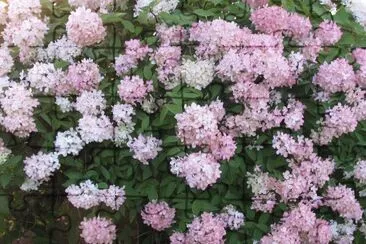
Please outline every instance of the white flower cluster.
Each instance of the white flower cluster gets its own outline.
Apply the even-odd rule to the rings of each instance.
[[[352,13],[355,18],[360,24],[366,28],[366,1],[364,0],[343,0],[343,4],[347,5],[346,6]]]
[[[199,90],[208,86],[212,81],[214,77],[214,70],[215,66],[213,61],[207,60],[200,60],[194,61],[187,59],[182,61],[184,62],[183,63],[181,67],[181,73],[183,81],[189,86],[193,87]]]
[[[334,221],[331,221],[330,223],[332,234],[332,239],[334,242],[335,243],[353,243],[354,237],[353,233],[356,231],[356,226],[352,221],[348,221],[343,224],[340,224]]]
[[[96,115],[101,114],[106,107],[106,101],[102,92],[103,91],[97,90],[94,90],[90,91],[83,91],[80,96],[77,97],[75,105],[75,109],[83,115]]]
[[[29,82],[31,87],[36,89],[41,92],[45,93],[49,93],[54,91],[55,88],[60,81],[63,77],[63,73],[61,69],[56,69],[53,63],[40,63],[38,62],[34,64],[34,65],[28,72],[27,79]]]
[[[220,218],[226,223],[227,227],[231,230],[238,230],[242,225],[243,227],[244,223],[245,218],[243,213],[236,210],[236,208],[232,205],[228,205],[226,206],[225,206],[221,214],[220,213]]]
[[[64,132],[58,132],[56,138],[54,145],[55,143],[56,152],[62,156],[66,156],[70,154],[73,155],[78,155],[79,153],[83,148],[85,143],[83,142],[76,131],[73,128]]]
[[[157,15],[162,12],[166,12],[168,13],[176,9],[177,6],[179,2],[179,0],[163,0],[159,1],[149,0],[137,0],[137,1],[134,8],[134,17],[137,17],[144,9],[149,7],[154,15],[156,15]],[[149,14],[150,17],[154,16],[150,14]]]
[[[80,47],[79,47],[65,36],[63,36],[63,37],[53,42],[50,42],[46,50],[45,51],[49,60],[58,59],[71,63],[73,63],[73,59],[81,54],[82,51]]]
[[[162,149],[160,146],[162,145],[162,141],[152,136],[145,136],[140,134],[137,138],[134,138],[127,143],[127,145],[130,149],[130,151],[134,153],[133,157],[141,162],[146,165],[150,162],[147,161],[155,158]]]
[[[114,141],[117,146],[121,146],[123,144],[128,142],[131,138],[130,134],[133,132],[135,124],[132,120],[132,116],[136,114],[135,113],[133,106],[129,104],[118,104],[114,105],[112,110],[113,114],[113,118],[117,125],[114,130]]]
[[[88,143],[95,142],[101,142],[105,140],[109,140],[113,138],[113,126],[111,122],[107,116],[105,115],[96,116],[92,115],[84,115],[79,121],[77,130],[79,133],[83,141],[88,144]]]
[[[119,187],[114,185],[110,185],[108,189],[101,189],[103,190],[98,189],[97,185],[88,179],[87,181],[83,182],[78,185],[71,185],[64,190],[67,194],[68,199],[71,203],[71,204],[77,208],[81,208],[88,209],[97,206],[102,203],[114,210],[118,210],[125,200],[125,194],[124,187]]]
[[[103,13],[107,13],[108,12],[108,8],[113,4],[113,0],[68,0],[69,4],[74,7],[82,7],[82,6],[90,9],[94,11],[99,10],[99,12]]]
[[[64,113],[72,111],[73,107],[74,107],[74,103],[73,103],[69,100],[70,99],[66,97],[56,96],[56,99],[55,104],[58,105],[61,111],[62,112]]]
[[[24,163],[24,170],[26,175],[30,181],[31,185],[39,185],[44,182],[48,181],[50,178],[54,173],[54,172],[60,168],[60,164],[58,158],[58,154],[54,153],[50,153],[46,154],[42,152],[38,152],[38,154],[33,155],[30,157],[25,158]]]

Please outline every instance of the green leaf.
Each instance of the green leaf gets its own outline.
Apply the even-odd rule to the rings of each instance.
[[[214,16],[215,14],[212,10],[196,9],[193,11],[196,15],[204,17]]]

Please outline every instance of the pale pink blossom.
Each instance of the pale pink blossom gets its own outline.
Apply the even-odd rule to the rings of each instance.
[[[158,231],[163,231],[163,230],[171,227],[171,226],[174,222],[175,213],[175,209],[174,208],[170,208],[168,204],[163,201],[157,202],[155,199],[144,206],[143,210],[141,212],[141,216],[143,220],[144,223],[150,226],[154,229]]]

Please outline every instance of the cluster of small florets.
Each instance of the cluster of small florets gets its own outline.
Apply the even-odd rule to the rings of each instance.
[[[152,200],[154,201],[147,203],[141,212],[141,216],[143,220],[144,223],[150,226],[154,229],[158,231],[161,231],[170,227],[174,222],[175,213],[175,209],[174,208],[170,208],[169,206],[166,202],[162,201],[158,202],[156,200]]]
[[[41,10],[41,4],[39,0],[12,0],[8,2],[8,10],[7,17],[4,22],[5,28],[2,34],[6,45],[13,45],[18,46],[20,50],[19,57],[21,62],[28,62],[33,53],[33,48],[37,46],[42,46],[44,37],[48,30],[47,24],[40,18]]]
[[[56,69],[53,63],[40,63],[36,62],[32,68],[28,70],[27,79],[31,87],[42,93],[50,94],[49,93],[53,94],[57,93],[60,89],[60,83],[62,85],[65,74],[61,69]]]
[[[103,91],[97,90],[93,90],[89,91],[83,91],[77,98],[74,106],[75,106],[76,111],[80,112],[83,115],[95,115],[102,114],[104,110],[106,107],[106,101],[102,92]]]
[[[118,87],[118,92],[121,99],[125,102],[134,105],[136,105],[136,103],[142,103],[144,99],[148,94],[150,92],[153,90],[152,81],[145,81],[138,76],[134,76],[130,77],[126,77],[123,79]]]
[[[47,154],[42,152],[38,152],[38,154],[33,155],[24,159],[24,171],[26,175],[31,181],[36,182],[38,186],[39,185],[44,182],[48,181],[50,178],[60,167],[61,166],[58,159],[58,155],[55,153],[49,153]]]
[[[140,40],[136,39],[131,39],[133,40],[126,41],[125,44],[126,49],[125,50],[125,54],[123,55],[118,56],[115,61],[115,69],[118,75],[122,75],[125,74],[135,67],[137,67],[139,61],[143,60],[148,54],[148,53],[152,51],[147,45],[143,45]]]
[[[117,146],[121,146],[123,144],[128,142],[131,138],[130,134],[133,132],[135,124],[132,119],[132,116],[135,115],[135,111],[133,106],[129,104],[118,104],[114,105],[112,110],[113,114],[113,119],[116,123],[117,125],[114,130],[114,139],[115,143]]]
[[[208,86],[212,81],[214,77],[214,62],[209,60],[200,60],[194,61],[190,60],[186,59],[188,60],[183,60],[183,62],[181,68],[181,75],[183,80],[187,85],[195,88],[199,90],[200,90]]]
[[[141,14],[144,10],[149,9],[151,9],[151,14],[149,10],[148,12],[150,17],[160,15],[158,14],[162,12],[166,12],[168,13],[174,10],[177,6],[179,2],[179,0],[163,0],[156,2],[152,0],[138,0],[135,5],[134,8],[134,15],[135,17]]]
[[[73,129],[71,129],[66,131],[57,133],[56,139],[54,143],[56,150],[57,153],[63,156],[72,155],[77,156],[83,148],[85,144],[81,139],[77,132]]]
[[[47,61],[51,61],[55,59],[60,59],[67,62],[72,63],[73,63],[75,57],[79,56],[81,53],[81,48],[79,47],[72,41],[65,36],[62,36],[61,38],[55,41],[49,43],[46,50],[45,51],[47,55]]]
[[[87,144],[93,142],[101,142],[105,140],[111,140],[113,137],[113,133],[114,129],[112,124],[110,120],[107,116],[103,114],[104,115],[85,115],[79,120],[77,130],[79,133],[82,140]]]
[[[130,149],[131,152],[133,152],[133,157],[141,162],[145,165],[148,165],[150,160],[154,159],[158,154],[158,152],[162,150],[161,145],[162,145],[162,141],[152,136],[145,136],[141,134],[136,138],[134,138],[130,140],[127,144],[127,145]]]
[[[224,243],[224,238],[226,234],[226,224],[220,216],[216,216],[212,213],[204,212],[201,216],[195,217],[191,223],[187,225],[188,229],[186,233],[182,233],[176,232],[170,236],[170,244],[188,244],[192,243],[209,244],[220,244]]]
[[[99,43],[104,40],[106,34],[106,30],[103,24],[102,20],[97,13],[92,12],[91,10],[84,7],[80,7],[73,11],[70,15],[66,24],[66,29],[68,38],[79,46],[82,47],[88,46]]]
[[[332,238],[332,233],[330,225],[328,222],[322,219],[318,219],[312,209],[311,205],[304,203],[300,203],[297,207],[285,213],[280,223],[272,226],[271,233],[263,237],[260,241],[260,243],[268,244],[275,243],[304,243],[302,242],[311,243],[329,243]]]
[[[84,218],[84,219],[80,224],[79,228],[81,229],[81,233],[80,235],[86,243],[91,244],[112,244],[113,242],[116,238],[116,227],[111,220],[103,217],[99,217],[89,218],[91,219]]]
[[[91,181],[87,180],[88,181],[82,182],[78,185],[71,185],[65,189],[66,194],[67,192],[67,197],[70,202],[74,207],[79,208],[88,209],[99,205],[102,203],[114,210],[118,210],[123,204],[125,200],[125,194],[124,187],[119,187],[114,185],[110,185],[108,189],[98,189],[97,185]]]
[[[243,213],[238,211],[233,205],[228,205],[223,208],[222,213],[218,215],[226,225],[226,228],[228,228],[231,230],[237,230],[243,226],[244,224],[245,218]]]
[[[338,223],[334,221],[330,221],[331,225],[332,235],[332,240],[336,243],[342,243],[346,244],[349,243],[349,244],[353,243],[354,237],[354,231],[355,233],[357,227],[354,223],[353,221],[349,221],[349,220],[344,223]]]
[[[3,45],[0,49],[0,77],[5,75],[9,72],[10,72],[14,64],[13,58],[12,57],[10,53],[10,49],[8,47],[4,46]]]
[[[0,103],[3,114],[0,115],[0,122],[2,126],[4,126],[5,130],[19,137],[27,137],[33,132],[37,131],[36,125],[33,116],[34,110],[39,104],[38,100],[34,98],[32,92],[23,85],[21,84],[11,82],[8,87],[5,88],[5,91],[1,91],[0,96]]]
[[[221,174],[220,165],[215,159],[212,154],[209,154],[200,152],[189,154],[184,157],[180,157],[171,159],[170,164],[170,168],[171,172],[179,177],[185,178],[188,185],[192,188],[196,188],[201,190],[205,190],[209,186],[215,183],[219,179]]]
[[[82,61],[71,65],[68,68],[67,75],[67,79],[70,84],[72,89],[74,89],[77,93],[81,93],[81,92],[86,90],[89,91],[97,88],[102,78],[100,74],[98,65],[94,63],[91,59],[83,59]]]

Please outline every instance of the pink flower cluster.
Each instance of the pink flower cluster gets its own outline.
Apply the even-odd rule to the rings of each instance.
[[[343,185],[339,185],[334,187],[328,187],[327,191],[324,197],[324,205],[329,206],[333,211],[337,211],[341,216],[347,219],[358,221],[362,218],[363,211],[360,205],[355,197],[353,190]]]
[[[113,242],[116,238],[116,227],[112,222],[111,220],[103,217],[94,217],[89,219],[85,218],[84,219],[80,224],[79,228],[81,229],[81,233],[80,235],[86,243],[91,244],[112,244]]]
[[[171,159],[170,164],[170,168],[171,172],[179,177],[185,178],[188,185],[192,188],[196,188],[200,190],[205,190],[209,186],[215,183],[220,177],[221,173],[220,168],[220,164],[217,162],[212,154],[204,153],[201,152],[197,153],[191,153],[184,157],[180,157]]]
[[[85,115],[80,119],[79,120],[77,130],[79,133],[82,140],[87,144],[93,142],[101,142],[105,140],[111,140],[113,137],[113,131],[114,129],[112,124],[110,120],[106,115],[102,114],[103,115]]]
[[[329,64],[325,63],[320,66],[318,73],[314,76],[313,81],[314,84],[318,85],[325,91],[329,93],[342,92],[340,91],[346,92],[355,88],[356,84],[356,77],[352,67],[347,60],[339,58],[333,61]]]
[[[182,53],[181,47],[177,46],[160,46],[154,53],[152,56],[153,61],[156,63],[157,67],[156,72],[157,70],[159,81],[163,83],[166,89],[171,89],[178,85],[180,81],[179,80],[181,60],[181,51]]]
[[[321,128],[317,131],[313,131],[312,136],[314,141],[321,145],[325,145],[331,142],[334,138],[338,138],[344,134],[352,132],[356,129],[358,123],[358,119],[355,113],[353,108],[347,105],[338,104],[332,108],[326,111],[325,120],[321,124]]]
[[[245,219],[244,214],[236,210],[236,208],[232,205],[228,205],[226,206],[225,206],[221,214],[218,215],[219,218],[226,224],[226,228],[228,228],[231,230],[237,230],[241,228],[244,224]]]
[[[126,41],[125,44],[126,49],[125,50],[125,54],[123,55],[118,56],[115,61],[115,69],[118,75],[122,75],[125,74],[135,67],[137,67],[138,62],[142,60],[152,51],[147,45],[143,45],[140,40],[136,39],[131,39],[133,40]]]
[[[118,92],[121,99],[125,102],[134,105],[136,105],[136,103],[142,103],[144,99],[153,89],[152,81],[145,81],[138,76],[134,76],[130,77],[126,77],[123,79],[118,87]]]
[[[317,199],[317,189],[323,187],[336,167],[334,161],[329,159],[322,159],[313,152],[313,143],[308,139],[298,136],[297,141],[289,135],[282,133],[278,133],[273,140],[273,146],[277,151],[277,153],[289,159],[288,160],[290,169],[283,173],[283,180],[281,181],[269,176],[268,173],[264,173],[257,167],[253,174],[248,172],[248,185],[251,187],[254,194],[252,208],[270,213],[276,203],[276,193],[280,197],[280,201],[287,203],[296,201],[299,199]],[[289,156],[293,157],[290,160]]]
[[[191,224],[186,225],[188,228],[187,233],[182,233],[176,232],[170,236],[170,244],[189,244],[193,243],[206,244],[223,244],[226,233],[225,229],[226,225],[220,217],[215,216],[211,213],[204,212],[201,216],[194,218]]]
[[[75,92],[80,93],[85,90],[90,91],[97,88],[102,78],[100,74],[98,65],[94,63],[91,59],[83,59],[81,62],[73,64],[68,67],[67,75],[67,79],[70,84],[72,90],[77,91]]]
[[[144,223],[150,226],[154,229],[158,231],[162,231],[165,229],[169,228],[174,222],[175,213],[175,209],[174,208],[170,208],[169,206],[166,202],[162,201],[158,202],[155,200],[152,201],[145,205],[145,206],[141,212],[141,216],[143,220]]]
[[[65,191],[68,199],[74,207],[79,208],[88,209],[99,205],[103,203],[108,207],[109,207],[113,210],[118,210],[122,206],[125,201],[125,194],[124,187],[119,187],[114,185],[110,185],[108,189],[98,189],[97,185],[91,181],[87,180],[88,181],[82,182],[78,185],[71,185],[67,187]]]
[[[96,11],[98,10],[103,13],[106,13],[108,8],[109,7],[113,4],[113,0],[68,0],[69,4],[74,7],[83,7],[93,10],[91,11]]]
[[[162,145],[162,141],[152,136],[145,136],[141,134],[136,138],[134,138],[130,140],[127,144],[127,145],[130,149],[131,152],[133,152],[133,157],[141,162],[145,165],[147,165],[150,163],[147,161],[154,159],[158,154],[158,152],[162,150],[161,145]]]
[[[0,102],[1,108],[4,114],[0,115],[0,121],[1,125],[5,127],[5,130],[9,132],[14,134],[19,137],[27,137],[33,132],[37,131],[36,125],[33,116],[34,110],[39,104],[38,100],[34,98],[32,92],[23,85],[16,83],[12,82],[0,95]]]
[[[265,6],[267,4],[268,4],[269,1],[267,0],[243,0],[243,2],[247,3],[249,6],[253,8],[257,8]]]
[[[42,45],[44,37],[48,30],[47,24],[40,18],[41,10],[41,5],[39,0],[10,0],[9,2],[7,19],[5,28],[2,34],[6,45],[13,45],[18,46],[20,50],[19,57],[21,62],[28,62],[32,55],[34,50],[31,48]]]
[[[276,224],[272,226],[271,233],[263,237],[259,242],[263,244],[282,243],[314,243],[325,244],[329,243],[332,239],[332,233],[330,225],[328,222],[322,219],[318,219],[312,209],[311,205],[304,203],[300,203],[297,207],[285,213],[282,219],[280,224]]]
[[[90,46],[99,43],[104,40],[106,34],[106,30],[103,24],[102,20],[97,13],[92,12],[91,10],[84,7],[80,7],[73,11],[72,11],[70,15],[66,24],[66,29],[68,38],[75,43],[81,47]]]

